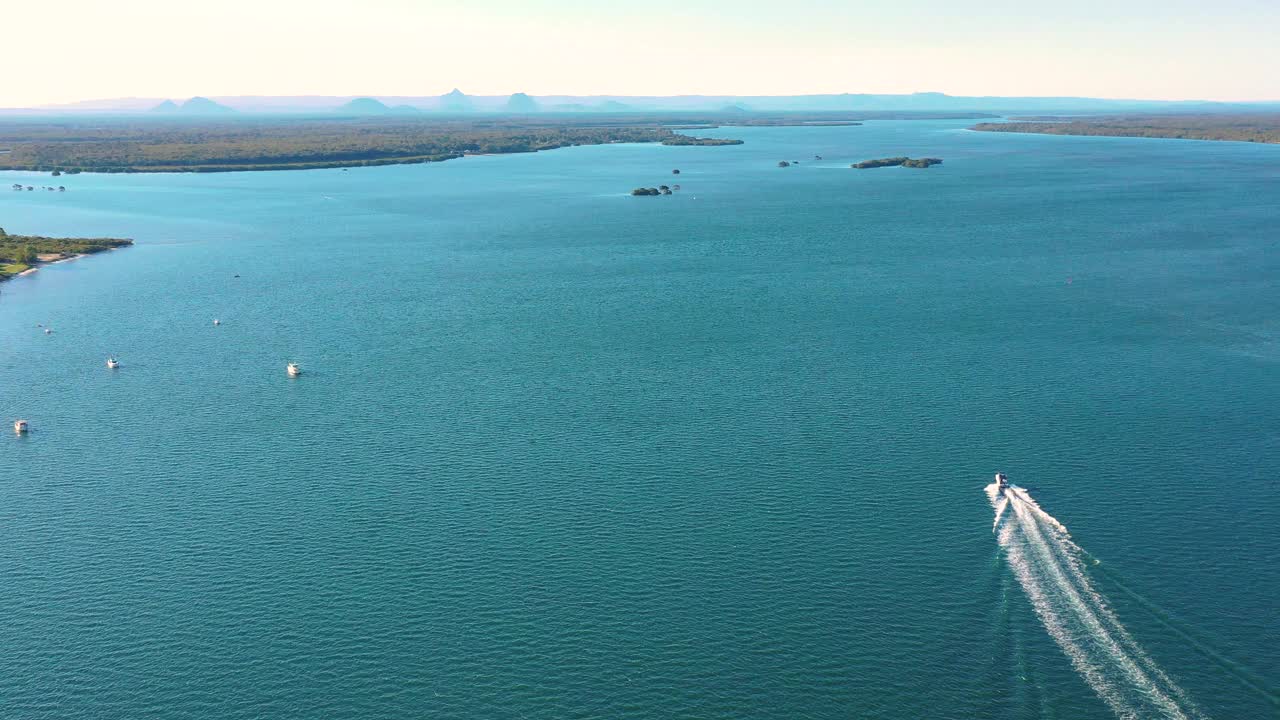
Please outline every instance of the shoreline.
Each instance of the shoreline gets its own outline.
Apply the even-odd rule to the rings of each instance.
[[[19,262],[10,257],[11,262],[0,258],[0,283],[16,278],[29,276],[48,266],[75,261],[96,254],[134,245],[133,240],[117,239],[103,240],[63,239],[23,236],[5,236],[5,240],[14,240],[23,244],[34,242],[68,244],[77,249],[43,253],[46,259],[40,259],[39,255],[31,263]],[[27,265],[20,272],[7,272],[2,269],[5,264],[14,265]]]

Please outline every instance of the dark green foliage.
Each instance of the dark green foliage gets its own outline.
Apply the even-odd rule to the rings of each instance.
[[[0,121],[0,145],[12,150],[0,156],[0,170],[34,170],[67,172],[210,172],[244,170],[301,169],[433,162],[475,154],[532,152],[578,145],[663,142],[680,145],[726,145],[741,141],[697,138],[676,134],[656,118],[517,120],[509,118],[346,118],[315,119],[273,118],[199,120],[178,120],[167,118],[42,121]]]
[[[924,158],[914,159],[903,156],[898,157],[884,158],[858,162],[851,165],[852,168],[863,169],[897,166],[915,168],[925,168],[944,162],[940,159],[936,158]]]
[[[10,275],[1,267],[11,263],[30,265],[36,263],[38,255],[49,254],[69,255],[90,254],[117,247],[132,245],[133,240],[100,238],[90,239],[66,239],[31,236],[10,235],[0,230],[0,280],[6,279]]]
[[[744,144],[742,140],[733,139],[711,138],[698,138],[686,135],[674,134],[669,137],[662,140],[662,145],[675,146],[718,146],[737,145]]]
[[[1004,123],[982,123],[971,128],[980,131],[1101,136],[1140,137],[1280,143],[1280,113],[1247,114],[1189,115],[1132,115],[1099,117],[1078,119],[1046,118],[1042,121],[1020,121]]]

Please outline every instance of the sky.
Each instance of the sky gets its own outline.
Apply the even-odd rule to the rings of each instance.
[[[438,95],[457,87],[469,94],[596,95],[781,95],[854,92],[877,93],[943,92],[955,95],[1060,96],[1151,99],[1280,100],[1280,0],[986,0],[977,3],[954,0],[641,0],[193,0],[11,0],[3,12],[4,75],[0,78],[0,107],[25,107],[100,98],[253,95]]]

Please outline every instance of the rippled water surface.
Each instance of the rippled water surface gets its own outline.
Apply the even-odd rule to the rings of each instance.
[[[68,193],[0,193],[0,225],[17,234],[133,236],[138,246],[47,268],[0,288],[0,716],[7,718],[1110,718],[1125,710],[1221,718],[1273,717],[1280,707],[1280,252],[1280,148],[1234,143],[972,134],[963,121],[914,121],[822,128],[730,128],[707,132],[748,141],[736,147],[609,146],[386,168],[245,174],[60,177]],[[984,487],[999,468],[1033,494],[998,535]],[[849,162],[898,154],[944,157],[935,169],[849,170]],[[632,186],[680,182],[676,196],[630,198]],[[1169,679],[1159,698],[1138,687],[1149,662]],[[15,417],[31,420],[32,434],[16,439],[6,428]],[[0,184],[49,180],[10,172]],[[284,376],[290,359],[306,370],[297,381]],[[1105,676],[1089,676],[1073,646]]]

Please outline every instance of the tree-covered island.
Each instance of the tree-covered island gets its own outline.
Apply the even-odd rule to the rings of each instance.
[[[864,169],[899,166],[913,168],[926,168],[943,163],[942,159],[936,158],[922,158],[913,159],[906,156],[868,160],[850,164],[853,169]]]
[[[80,239],[53,238],[38,236],[9,235],[0,227],[0,281],[6,280],[40,265],[107,250],[132,245],[133,240],[102,238]]]
[[[981,123],[971,128],[976,131],[1065,135],[1159,138],[1252,142],[1257,143],[1280,143],[1280,113],[1223,113],[1217,114],[1122,115],[1089,117],[1046,117],[1016,118],[1006,123]]]

